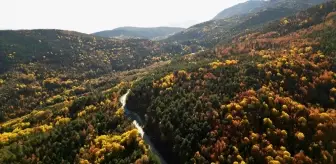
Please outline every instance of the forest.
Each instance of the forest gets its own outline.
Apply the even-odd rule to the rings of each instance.
[[[329,164],[336,163],[336,1],[330,1],[299,12],[285,9],[281,6],[266,9],[252,15],[215,20],[196,25],[165,40],[157,41],[142,39],[120,39],[100,37],[71,31],[57,30],[0,30],[0,163],[74,163],[87,164],[91,163],[152,164],[160,163],[160,158],[146,142],[125,112],[119,100],[130,88],[130,93],[127,99],[126,108],[140,117],[143,123],[142,127],[160,154],[167,163],[220,164],[244,164],[249,163],[292,164]]]
[[[150,134],[169,163],[315,163],[335,163],[336,155],[336,125],[335,96],[336,91],[335,56],[335,36],[336,6],[334,1],[307,10],[266,25],[259,30],[240,34],[228,43],[221,43],[217,45],[215,51],[189,56],[185,56],[173,65],[157,71],[156,76],[146,77],[135,83],[129,98],[128,108],[139,113],[146,120],[145,131]],[[150,129],[159,129],[154,131]]]

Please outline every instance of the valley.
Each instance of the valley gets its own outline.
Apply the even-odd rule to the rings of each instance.
[[[130,111],[126,108],[127,98],[130,92],[130,90],[128,90],[122,97],[121,95],[120,102],[122,103],[122,107],[123,107],[125,111],[124,111],[126,116],[127,116],[134,120],[133,121],[134,126],[137,128],[139,134],[149,146],[150,150],[157,156],[158,156],[160,160],[159,161],[164,164],[166,163],[162,156],[160,154],[156,149],[154,144],[151,141],[149,137],[146,133],[145,135],[143,128],[142,130],[143,122],[139,116],[135,113]]]
[[[215,19],[184,29],[180,28],[167,30],[170,36],[162,38],[151,29],[144,30],[154,32],[148,34],[140,28],[125,28],[138,32],[129,37],[119,38],[124,35],[117,32],[112,36],[93,34],[86,34],[73,31],[44,29],[36,30],[0,30],[0,163],[78,163],[82,164],[97,163],[139,164],[154,163],[192,163],[197,164],[228,163],[241,164],[268,163],[273,164],[328,163],[336,163],[336,2],[319,0],[278,0],[274,1],[249,1],[227,9],[217,15]],[[245,9],[246,4],[257,3],[249,9]]]

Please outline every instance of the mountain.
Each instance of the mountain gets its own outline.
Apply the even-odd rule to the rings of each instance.
[[[219,42],[225,40],[229,40],[236,35],[247,30],[251,30],[254,29],[259,28],[268,22],[278,19],[285,16],[288,16],[295,13],[295,11],[290,9],[284,8],[269,8],[255,14],[251,14],[239,16],[234,16],[229,18],[216,20],[212,20],[199,24],[193,26],[181,32],[171,36],[164,40],[170,42],[178,42],[182,44],[191,44],[200,45],[207,48],[215,46]]]
[[[225,9],[214,17],[214,20],[223,19],[231,17],[237,15],[242,15],[260,12],[261,11],[267,8],[278,8],[280,7],[290,9],[297,11],[308,8],[311,6],[321,3],[326,2],[325,0],[268,0],[270,1],[264,0],[249,0],[243,3],[240,3],[229,8]]]
[[[199,45],[205,47],[212,47],[221,41],[226,40],[230,40],[234,36],[247,30],[257,29],[266,24],[274,20],[279,19],[286,16],[289,16],[301,10],[306,9],[317,4],[325,2],[325,0],[308,0],[310,1],[302,0],[278,0],[274,1],[269,1],[265,2],[263,8],[259,10],[255,10],[252,12],[247,14],[237,15],[228,18],[215,20],[211,20],[200,24],[195,25],[183,31],[169,37],[165,40],[169,42],[177,42],[188,45],[194,44],[195,45]],[[256,1],[252,1],[253,4]]]
[[[148,39],[155,40],[162,39],[171,35],[178,32],[182,31],[184,28],[174,27],[157,27],[151,28],[133,27],[121,27],[115,29],[93,33],[93,35],[97,36],[113,38],[120,38],[124,39],[129,38],[135,38]]]
[[[247,14],[251,12],[255,9],[263,7],[267,2],[268,1],[260,0],[250,0],[243,3],[240,3],[229,8],[225,9],[218,14],[213,18],[215,20],[219,19],[223,19],[231,17],[237,15],[242,15]]]
[[[20,64],[37,63],[52,68],[81,71],[87,71],[108,72],[114,70],[128,70],[141,67],[152,62],[150,58],[156,56],[160,56],[163,52],[162,48],[158,48],[162,45],[157,42],[141,39],[136,39],[122,40],[98,37],[77,32],[57,30],[21,30],[17,31],[0,31],[0,68],[1,72],[11,69]]]

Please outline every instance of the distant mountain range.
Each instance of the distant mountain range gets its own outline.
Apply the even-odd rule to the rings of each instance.
[[[134,38],[148,39],[155,40],[163,39],[167,37],[183,30],[184,30],[184,28],[176,27],[155,27],[151,28],[133,27],[121,27],[111,30],[102,31],[98,32],[92,34],[94,35],[104,37],[115,38],[119,38],[123,39]]]

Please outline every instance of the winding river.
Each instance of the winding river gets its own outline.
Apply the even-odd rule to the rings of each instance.
[[[123,95],[122,95],[119,101],[122,103],[122,107],[124,108],[125,115],[134,121],[133,122],[133,123],[137,129],[139,134],[149,146],[150,150],[159,158],[161,164],[166,164],[166,162],[159,153],[152,142],[150,140],[149,136],[146,135],[142,127],[143,123],[140,117],[136,113],[129,111],[126,107],[126,103],[127,97],[130,92],[130,90],[129,90]]]

